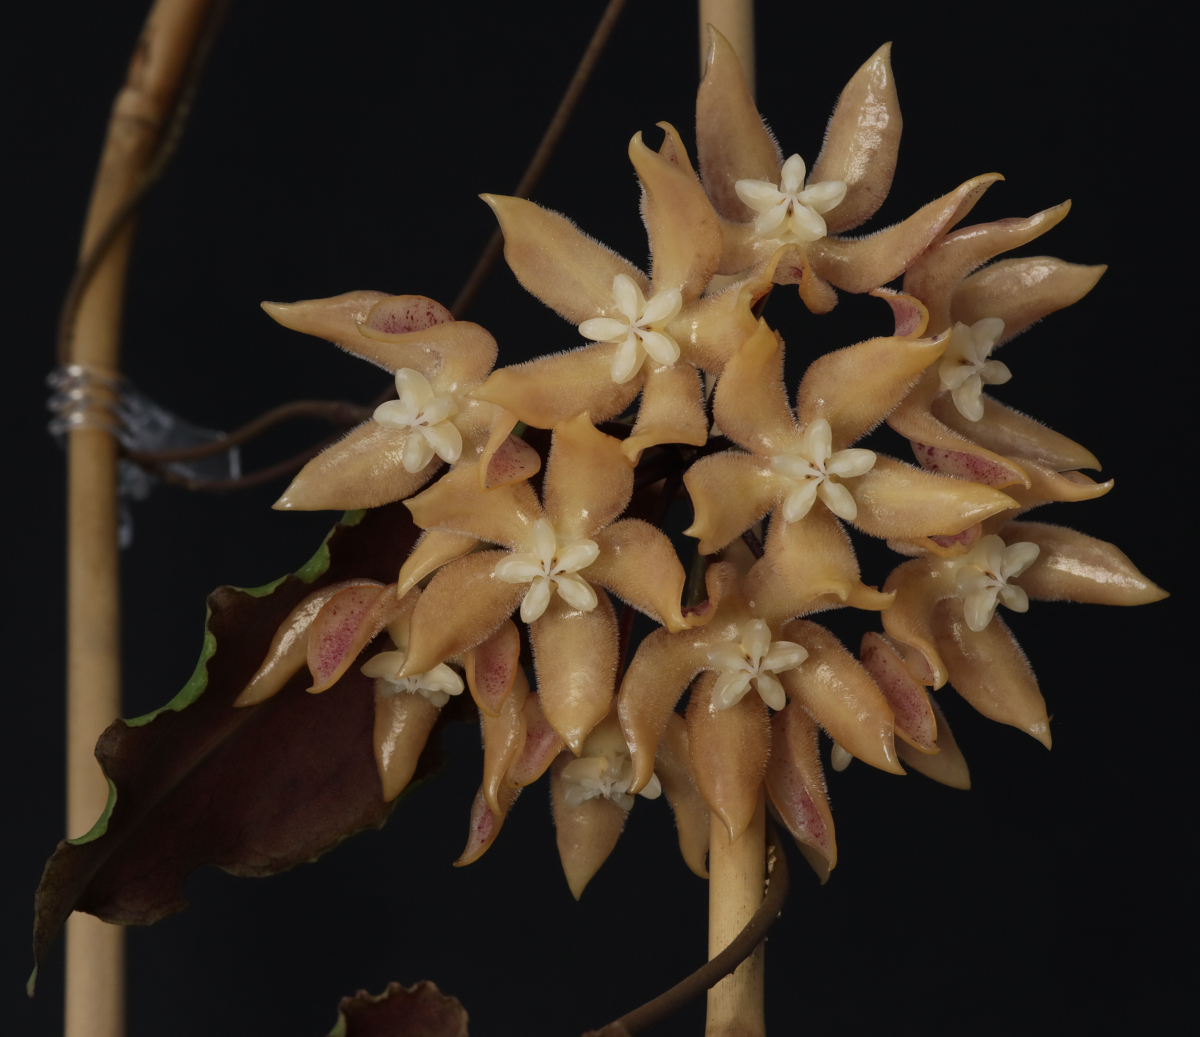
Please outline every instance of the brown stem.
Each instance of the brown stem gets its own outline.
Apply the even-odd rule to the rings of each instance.
[[[762,942],[771,926],[779,916],[788,892],[789,882],[787,862],[774,825],[768,822],[766,836],[770,853],[766,896],[749,921],[727,947],[695,972],[659,996],[599,1029],[588,1033],[583,1037],[627,1037],[645,1030],[671,1015],[734,971]]]
[[[550,123],[514,193],[515,198],[528,198],[542,175],[564,131],[627,0],[610,0]],[[497,227],[451,308],[454,317],[459,320],[488,277],[500,254],[503,243],[502,231]]]
[[[300,469],[306,463],[337,440],[340,435],[334,435],[283,461],[238,478],[212,479],[195,478],[183,475],[167,467],[150,466],[150,470],[165,482],[194,491],[221,492],[251,488],[271,481]]]

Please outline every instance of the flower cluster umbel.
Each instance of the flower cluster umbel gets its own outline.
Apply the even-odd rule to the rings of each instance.
[[[761,790],[820,872],[836,864],[836,843],[816,737],[829,733],[837,768],[855,758],[897,774],[904,763],[950,785],[968,786],[967,767],[930,693],[948,682],[979,710],[1051,744],[1045,704],[1024,656],[995,612],[1053,598],[1135,605],[1164,596],[1111,544],[1017,517],[1042,502],[1087,500],[1111,489],[1079,473],[1100,464],[1081,446],[982,393],[1014,376],[990,353],[1042,317],[1083,297],[1104,271],[1049,258],[990,260],[1039,236],[1066,216],[1065,203],[1028,218],[955,229],[998,175],[976,176],[894,226],[860,239],[842,236],[869,220],[888,193],[901,127],[887,45],[865,62],[842,93],[810,176],[799,153],[785,157],[758,114],[733,49],[715,30],[697,104],[697,175],[679,133],[667,123],[657,151],[636,134],[629,145],[653,262],[647,274],[557,214],[523,199],[484,195],[504,230],[506,259],[523,286],[576,327],[588,345],[493,371],[498,349],[490,334],[426,298],[366,292],[266,309],[284,325],[329,339],[394,375],[398,398],[303,469],[277,508],[364,508],[404,499],[423,535],[391,585],[349,581],[311,595],[284,623],[239,706],[268,698],[307,663],[317,692],[330,686],[373,644],[362,671],[376,680],[376,754],[385,799],[403,791],[442,705],[469,688],[484,727],[484,772],[461,864],[476,859],[494,840],[519,790],[548,771],[562,863],[576,897],[612,850],[635,796],[665,797],[674,809],[684,861],[703,876],[711,814],[737,839],[751,821]],[[774,286],[792,284],[811,313],[827,313],[842,292],[874,294],[891,306],[888,333],[814,359],[790,402],[782,379],[784,344],[756,309]],[[707,590],[685,597],[686,569],[658,524],[682,485],[693,513],[690,568]],[[879,588],[863,584],[847,525],[909,556]],[[883,632],[869,631],[855,654],[808,616],[840,606],[881,613]],[[885,419],[910,444],[920,467],[853,445]],[[613,599],[659,624],[630,657]],[[527,628],[537,686],[529,688],[514,613]],[[549,450],[535,451],[522,428],[549,430]]]

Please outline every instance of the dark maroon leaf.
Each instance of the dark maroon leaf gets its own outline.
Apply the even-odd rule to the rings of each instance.
[[[396,982],[390,983],[382,995],[376,996],[360,990],[356,996],[343,998],[340,1003],[338,1023],[327,1037],[467,1037],[468,1014],[457,998],[441,994],[436,985],[429,981],[421,981],[408,989]]]
[[[355,668],[322,695],[308,695],[309,675],[303,669],[278,695],[256,706],[234,709],[231,704],[260,664],[278,625],[305,596],[329,583],[358,576],[391,583],[419,534],[403,504],[397,503],[369,511],[347,513],[310,562],[295,574],[256,590],[220,587],[210,595],[204,647],[193,678],[169,704],[141,718],[115,721],[101,736],[95,753],[111,785],[108,807],[91,832],[79,839],[61,842],[46,866],[35,901],[34,954],[37,963],[72,910],[86,911],[114,924],[148,924],[185,907],[184,880],[198,866],[211,863],[237,875],[269,876],[321,855],[351,833],[382,825],[394,804],[385,805],[373,755],[373,683]],[[436,730],[419,763],[415,781],[430,775],[440,763],[440,738]]]

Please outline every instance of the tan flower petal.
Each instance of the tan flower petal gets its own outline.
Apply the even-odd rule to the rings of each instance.
[[[628,153],[643,188],[642,214],[648,234],[652,256],[652,294],[673,288],[679,290],[685,303],[698,297],[716,270],[722,249],[722,235],[715,212],[686,160],[682,164],[647,148],[639,131],[630,141]],[[671,133],[678,142],[678,135],[669,124],[658,124]]]
[[[693,685],[686,718],[689,747],[695,781],[710,809],[723,823],[733,843],[751,823],[757,806],[759,789],[766,771],[771,741],[767,707],[758,694],[748,694],[728,709],[718,710],[711,699],[717,674],[707,671]]]
[[[373,741],[376,761],[381,780],[384,801],[389,802],[398,797],[412,778],[422,751],[441,711],[422,695],[408,692],[393,694],[383,694],[384,681],[380,678],[375,685],[375,717]]]
[[[302,301],[290,304],[262,302],[262,309],[278,323],[287,328],[327,340],[350,352],[355,352],[360,345],[359,325],[366,320],[371,308],[380,300],[388,297],[385,293],[374,291],[353,291],[336,297]],[[441,313],[431,307],[425,314],[422,326],[427,327],[453,318],[447,310]]]
[[[520,788],[506,788],[502,790],[500,798],[501,812],[497,814],[491,810],[482,788],[478,791],[472,805],[470,816],[468,841],[460,857],[453,863],[455,867],[461,867],[474,862],[485,853],[496,839],[508,811],[520,793]]]
[[[394,309],[410,304],[410,300],[433,301],[414,296],[401,296],[382,300],[376,304],[367,323],[359,329],[364,342],[355,352],[373,361],[393,373],[403,368],[414,368],[427,376],[437,393],[462,393],[479,383],[488,373],[496,361],[498,349],[494,337],[482,326],[466,321],[451,321],[423,329],[389,333],[381,328],[404,326],[402,321],[393,318]]]
[[[600,590],[596,608],[585,612],[574,608],[555,593],[544,614],[528,627],[536,663],[540,704],[547,720],[573,753],[579,755],[585,738],[610,709],[615,688],[618,646],[616,617],[606,594]]]
[[[797,284],[801,299],[809,310],[815,314],[827,313],[836,305],[837,295],[833,288],[823,279],[816,274],[803,249],[796,244],[788,244],[777,250],[766,263],[763,275],[775,284]],[[727,239],[736,236],[726,228]]]
[[[417,473],[406,472],[402,461],[403,447],[409,433],[368,420],[308,462],[273,506],[277,510],[350,510],[377,507],[412,495],[428,482],[443,464],[437,457]]]
[[[592,539],[596,531],[609,524],[623,511],[633,492],[633,463],[623,454],[621,441],[596,430],[588,414],[582,413],[557,427],[554,433],[543,485],[545,513],[558,535],[560,545],[568,545],[580,539]]]
[[[897,743],[897,750],[902,763],[932,779],[953,788],[968,790],[970,786],[969,769],[940,708],[930,695],[930,702],[936,719],[938,734],[937,753],[930,755],[913,748],[903,741]]]
[[[809,366],[797,390],[797,411],[800,424],[804,426],[824,417],[832,427],[832,451],[845,449],[864,436],[883,420],[909,392],[920,373],[941,356],[949,341],[948,335],[935,338],[912,339],[899,337],[876,338],[823,355]]]
[[[552,812],[556,830],[556,840],[564,873],[573,896],[578,900],[584,889],[614,849],[625,823],[627,812],[603,796],[588,799],[572,807],[566,801],[562,771],[573,759],[572,754],[563,752],[553,763],[550,779]]]
[[[772,470],[767,459],[734,451],[726,451],[703,458],[691,466],[684,475],[684,483],[692,500],[695,516],[685,534],[699,539],[698,551],[702,554],[712,554],[724,547],[765,515],[773,507],[785,488],[785,481]]]
[[[938,753],[937,741],[938,729],[930,698],[922,685],[916,681],[889,640],[876,632],[870,631],[863,635],[860,651],[861,663],[883,693],[894,713],[895,731],[902,739],[923,753]]]
[[[757,329],[758,323],[751,309],[771,288],[770,278],[752,276],[690,303],[663,329],[680,345],[682,358],[709,373],[720,374],[729,358]]]
[[[714,415],[720,428],[732,441],[757,454],[767,456],[795,451],[802,440],[788,404],[782,380],[783,349],[780,339],[762,320],[755,332],[730,360],[716,386],[714,397]]]
[[[619,273],[627,275],[649,296],[649,282],[642,272],[610,249],[586,235],[565,217],[518,198],[486,194],[482,196],[495,212],[505,236],[505,258],[520,282],[526,289],[574,325],[593,317],[621,317],[613,292],[613,279]]]
[[[841,181],[847,184],[846,198],[824,217],[829,233],[841,233],[857,227],[875,213],[888,194],[895,169],[902,127],[902,121],[890,60],[891,43],[885,43],[865,62],[842,91],[826,131],[825,142],[809,177],[809,182]]]
[[[632,433],[622,444],[622,451],[631,464],[636,464],[643,450],[659,444],[682,443],[703,447],[708,437],[708,423],[704,405],[703,388],[698,370],[689,363],[679,362],[669,368],[648,366],[636,423]]]
[[[793,620],[782,629],[782,638],[802,645],[809,651],[808,657],[801,666],[778,674],[790,699],[804,707],[847,752],[871,765],[892,773],[904,774],[896,758],[893,713],[882,693],[869,675],[833,634],[809,620]]]
[[[516,415],[492,404],[473,400],[468,403],[493,411],[493,419],[489,437],[483,448],[479,461],[480,488],[486,490],[528,479],[541,469],[541,460],[536,451],[525,441],[511,434],[518,420]]]
[[[309,629],[307,663],[313,679],[309,692],[318,693],[331,687],[346,671],[366,646],[393,621],[408,613],[416,604],[417,594],[412,594],[403,599],[397,599],[395,584],[387,586],[360,585],[346,588],[330,598],[315,618]]]
[[[1094,287],[1107,268],[1103,265],[1081,266],[1047,256],[1004,260],[990,266],[966,279],[955,292],[951,301],[950,320],[972,324],[989,315],[1005,321],[1005,331],[999,343],[1007,341],[1046,315],[1078,301]]]
[[[339,581],[313,593],[300,602],[280,625],[273,637],[263,662],[235,701],[233,706],[242,707],[256,704],[274,696],[306,664],[310,628],[317,615],[329,600],[345,589],[356,586],[379,588],[377,581],[360,580]]]
[[[858,508],[855,525],[871,535],[885,538],[922,536],[932,534],[954,534],[983,519],[1015,506],[1015,500],[998,490],[976,483],[934,475],[880,454],[872,469],[864,475],[842,480],[856,500]]]
[[[563,740],[553,729],[543,712],[537,695],[527,693],[523,708],[526,733],[524,747],[520,755],[510,768],[509,779],[514,786],[523,787],[536,781],[548,769],[563,746]],[[515,684],[528,692],[528,683],[523,670],[518,670]]]
[[[503,814],[503,792],[514,787],[509,778],[510,770],[522,754],[526,738],[526,717],[523,706],[529,694],[527,684],[523,683],[519,686],[514,685],[510,694],[505,697],[498,715],[492,717],[481,711],[480,717],[484,747],[483,779],[480,787],[493,814]]]
[[[401,677],[426,672],[443,660],[471,649],[491,636],[518,605],[527,588],[523,585],[506,583],[494,577],[495,564],[507,554],[502,551],[481,551],[450,562],[438,572],[423,593],[412,615],[409,652]]]
[[[959,413],[948,393],[935,398],[931,405],[931,413],[947,427],[986,448],[1006,457],[1033,459],[1057,471],[1082,468],[1100,470],[1101,466],[1097,458],[1086,448],[1029,417],[983,394],[984,416],[979,422],[970,422]]]
[[[988,186],[1003,178],[997,174],[988,174],[968,181],[941,198],[927,204],[903,222],[861,239],[823,238],[807,246],[808,255],[818,275],[837,287],[850,292],[866,292],[889,282],[904,272],[937,236],[964,218]]]
[[[803,519],[790,523],[777,516],[770,524],[763,558],[756,563],[747,575],[744,587],[747,597],[754,601],[754,614],[764,619],[773,628],[794,616],[811,611],[814,600],[828,596],[857,608],[880,610],[891,604],[891,598],[863,585],[860,580],[858,563],[849,537],[835,516],[826,507],[814,507]]]
[[[653,632],[642,641],[627,668],[618,697],[618,712],[633,762],[633,778],[629,791],[634,795],[646,786],[654,770],[654,762],[660,738],[681,695],[694,676],[708,664],[706,654],[709,647],[721,641],[740,638],[740,629],[736,621],[723,613],[706,626],[671,634],[662,629]],[[729,570],[731,566],[710,566],[710,574],[714,569]]]
[[[924,659],[929,672],[923,682],[937,690],[947,682],[947,669],[935,646],[930,620],[935,605],[944,598],[958,593],[953,564],[929,559],[916,559],[898,566],[889,576],[884,586],[884,592],[895,592],[895,602],[880,615],[887,634],[894,640],[917,650]],[[905,654],[911,670],[911,659]]]
[[[772,737],[771,754],[766,773],[766,785],[771,801],[783,822],[798,843],[812,847],[826,859],[830,868],[836,866],[837,854],[834,825],[828,801],[827,788],[819,757],[817,724],[798,702],[792,702],[771,719]]]
[[[493,717],[499,716],[506,700],[514,686],[514,681],[519,670],[520,636],[515,624],[510,620],[501,624],[498,630],[486,640],[466,653],[464,668],[469,689],[482,714]]]
[[[551,429],[585,411],[597,422],[608,420],[622,413],[633,401],[641,385],[640,376],[619,384],[612,381],[610,369],[619,344],[599,344],[547,356],[494,371],[482,385],[472,391],[473,397],[491,402],[516,414],[521,421],[536,428]]]
[[[974,632],[967,626],[960,598],[948,598],[935,607],[931,625],[936,645],[947,666],[951,682],[956,691],[979,712],[990,719],[1016,727],[1031,735],[1049,749],[1052,744],[1046,707],[1035,677],[1023,652],[1000,617],[996,615],[982,631]]]
[[[664,793],[674,813],[681,853],[687,866],[701,878],[709,878],[705,859],[709,848],[710,826],[710,813],[692,775],[686,723],[683,717],[672,711],[660,740],[654,762],[654,772],[659,778]]]
[[[1110,479],[1102,483],[1097,482],[1081,472],[1071,471],[1060,473],[1049,467],[1027,458],[1015,457],[1029,477],[1032,485],[1027,489],[1019,486],[1011,487],[1007,491],[1018,503],[1023,510],[1048,502],[1073,502],[1094,499],[1104,495],[1112,489],[1115,480]]]
[[[698,161],[704,187],[717,212],[727,220],[741,222],[752,221],[756,214],[738,198],[733,184],[740,179],[755,179],[778,183],[782,156],[772,136],[763,123],[748,89],[741,65],[732,47],[721,33],[709,26],[708,60],[697,97],[696,126]]]
[[[543,514],[532,488],[524,481],[499,487],[485,492],[479,489],[478,473],[473,465],[458,465],[422,493],[405,502],[418,526],[424,529],[434,527],[472,535],[480,539],[520,550],[525,549],[533,525]]]
[[[473,535],[431,528],[423,533],[403,565],[398,576],[397,595],[402,597],[418,583],[443,565],[470,552],[479,546],[479,540]]]
[[[904,291],[921,299],[930,310],[931,332],[938,333],[952,327],[951,298],[962,280],[973,271],[997,255],[1025,244],[1056,226],[1069,212],[1071,203],[1068,201],[1024,219],[1007,219],[960,229],[948,235],[931,247],[913,263],[905,275]],[[1002,316],[990,311],[984,316]]]
[[[1169,595],[1144,576],[1117,546],[1060,526],[1027,522],[1009,522],[999,531],[1006,543],[1031,542],[1039,545],[1041,551],[1035,564],[1018,578],[1019,584],[1033,600],[1062,600],[1113,605],[1139,605],[1161,600]]]
[[[982,523],[976,523],[957,534],[912,538],[889,538],[887,542],[889,547],[898,553],[911,557],[922,557],[927,553],[931,553],[937,557],[947,559],[960,557],[968,553],[983,534]]]
[[[895,323],[895,338],[917,339],[926,333],[929,323],[929,310],[917,297],[885,288],[872,289],[868,294],[888,303],[893,312]]]
[[[667,627],[670,632],[677,632],[690,625],[681,613],[681,601],[686,575],[670,540],[661,530],[640,519],[625,519],[612,524],[595,534],[595,542],[600,546],[600,556],[585,571],[588,579],[614,593],[625,602]]]

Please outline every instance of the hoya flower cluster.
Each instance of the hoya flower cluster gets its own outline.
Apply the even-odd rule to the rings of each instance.
[[[1133,605],[1163,596],[1115,547],[1060,527],[1024,521],[1036,504],[1095,498],[1112,488],[1080,473],[1100,465],[1086,449],[985,394],[984,387],[1022,379],[990,354],[1046,314],[1080,300],[1104,271],[1045,257],[991,260],[1042,235],[1067,214],[1065,203],[1028,218],[959,228],[996,174],[974,177],[896,225],[859,239],[844,236],[874,215],[892,183],[901,125],[887,46],[874,53],[844,89],[810,176],[799,152],[786,157],[758,114],[731,46],[715,32],[697,104],[697,174],[679,133],[667,123],[657,151],[635,134],[628,154],[639,180],[652,264],[645,273],[558,214],[523,199],[484,195],[504,230],[506,259],[523,286],[572,324],[557,353],[499,369],[493,336],[425,298],[365,292],[266,309],[284,325],[328,339],[393,374],[398,398],[299,473],[278,508],[368,508],[403,499],[424,534],[391,585],[350,581],[319,590],[289,616],[238,705],[265,700],[307,664],[319,693],[354,665],[376,680],[375,750],[385,799],[403,791],[442,706],[469,688],[484,731],[484,772],[461,864],[489,847],[520,790],[548,772],[562,864],[576,897],[609,854],[638,795],[669,800],[687,865],[704,875],[711,814],[737,839],[750,822],[761,790],[820,872],[836,864],[836,844],[816,735],[833,738],[835,767],[855,758],[895,774],[906,764],[950,785],[967,786],[967,768],[930,693],[948,683],[983,713],[1051,743],[1046,708],[1032,671],[996,611],[1050,598]],[[884,334],[814,359],[791,399],[782,379],[784,344],[756,308],[776,285],[794,285],[809,312],[827,313],[841,291],[879,296],[892,310]],[[908,556],[880,589],[863,583],[846,524]],[[880,614],[855,653],[810,616],[843,606]],[[691,503],[696,555],[681,560],[658,524],[678,491]],[[854,445],[885,420],[919,465]],[[639,610],[659,625],[630,655],[617,606]],[[549,430],[549,452],[535,450],[523,429]],[[532,653],[533,689],[520,662],[524,636]],[[629,507],[658,493],[661,508]]]

